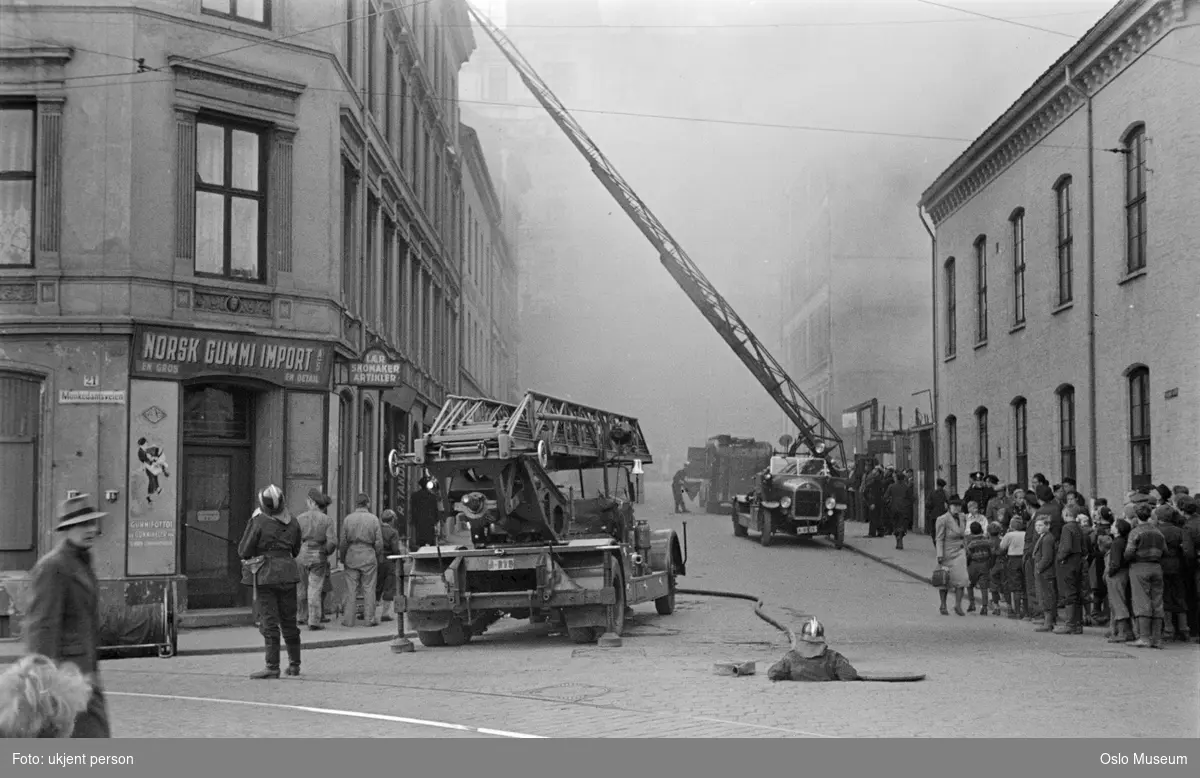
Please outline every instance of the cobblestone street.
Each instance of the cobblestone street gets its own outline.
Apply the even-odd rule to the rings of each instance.
[[[410,717],[552,737],[1079,737],[1094,736],[1105,720],[1121,720],[1133,736],[1197,737],[1200,658],[1196,645],[1171,644],[1161,652],[1106,645],[1097,627],[1078,637],[1035,634],[1030,624],[997,617],[938,615],[936,592],[918,580],[847,549],[838,552],[824,542],[778,538],[771,548],[733,537],[729,518],[702,514],[671,516],[664,490],[637,511],[657,526],[688,527],[689,561],[682,587],[743,592],[766,597],[767,611],[791,624],[812,613],[825,624],[830,643],[861,670],[920,672],[929,677],[921,683],[796,684],[768,682],[765,669],[786,650],[786,637],[756,617],[746,601],[680,595],[675,614],[660,618],[649,605],[638,606],[621,648],[577,646],[543,626],[505,620],[466,646],[394,655],[384,643],[308,651],[301,681],[254,682],[244,679],[261,661],[252,655],[110,662],[105,666],[118,736],[221,736],[254,709],[231,705],[219,721],[199,715],[177,719],[165,731],[159,701],[119,696],[123,692],[222,698]],[[395,736],[391,723],[338,719],[326,735]],[[928,538],[911,536],[900,561],[923,574],[934,565]],[[712,673],[714,661],[757,661],[756,676],[723,678]],[[861,525],[851,524],[846,542],[884,556],[891,540],[867,541]],[[291,723],[312,713],[273,714],[264,736],[289,736]]]

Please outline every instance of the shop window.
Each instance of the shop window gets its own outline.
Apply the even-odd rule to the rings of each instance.
[[[248,441],[251,437],[251,401],[249,393],[209,386],[186,388],[184,394],[184,408],[182,422],[182,433],[185,439],[200,439],[230,441]]]

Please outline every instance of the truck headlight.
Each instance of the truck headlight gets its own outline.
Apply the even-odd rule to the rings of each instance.
[[[830,496],[825,502],[825,506],[827,509],[831,509],[835,508],[837,503],[836,498]]]
[[[792,504],[792,498],[785,496],[780,499],[780,507],[784,509],[790,508]]]

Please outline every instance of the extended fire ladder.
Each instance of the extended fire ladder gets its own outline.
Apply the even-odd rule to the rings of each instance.
[[[587,468],[605,464],[630,463],[637,459],[648,465],[652,459],[637,419],[536,392],[527,392],[518,406],[491,399],[452,396],[447,399],[429,431],[413,445],[417,465],[432,459],[442,462],[461,462],[483,459],[508,459],[526,455],[537,455],[540,465],[547,470]]]
[[[657,250],[663,265],[704,316],[733,350],[797,427],[801,441],[815,452],[823,452],[830,458],[839,457],[843,469],[847,466],[843,442],[837,433],[740,317],[720,294],[616,170],[502,31],[473,6],[468,5],[471,14],[518,72],[523,82],[589,163],[594,174]]]

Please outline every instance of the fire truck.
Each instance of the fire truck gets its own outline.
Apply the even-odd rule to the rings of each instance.
[[[394,474],[407,465],[422,467],[433,485],[470,525],[471,547],[440,544],[402,555],[396,611],[404,613],[424,646],[460,646],[505,616],[561,625],[575,643],[589,644],[606,635],[620,636],[629,606],[653,602],[658,613],[667,616],[675,609],[676,577],[685,574],[685,556],[674,529],[652,530],[647,521],[635,518],[632,505],[634,464],[653,462],[637,419],[528,391],[518,406],[489,399],[450,396],[429,431],[413,443],[412,452],[391,451],[388,462]]]
[[[845,476],[847,472],[845,449],[840,436],[742,319],[616,169],[522,55],[495,24],[472,5],[469,12],[518,73],[522,81],[588,163],[594,175],[653,246],[664,268],[797,428],[797,437],[787,436],[781,463],[774,462],[761,474],[752,490],[735,501],[734,534],[744,534],[748,526],[737,519],[742,508],[753,514],[766,546],[773,532],[802,529],[807,535],[815,517],[818,534],[827,532],[840,539],[847,503]],[[810,510],[812,502],[808,494],[798,501],[802,483],[820,492],[821,512],[816,517],[796,514],[798,504]]]
[[[753,489],[759,472],[765,468],[774,452],[771,444],[750,438],[740,438],[722,434],[709,438],[705,451],[707,468],[707,488],[704,501],[706,512],[711,514],[730,515],[737,495]]]

